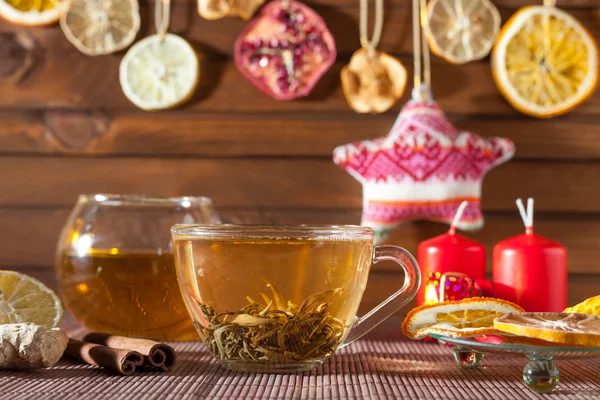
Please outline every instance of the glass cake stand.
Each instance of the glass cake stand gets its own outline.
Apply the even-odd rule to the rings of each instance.
[[[475,368],[482,362],[485,353],[496,353],[513,356],[525,356],[529,360],[523,371],[523,381],[532,390],[539,393],[549,393],[556,387],[559,381],[559,371],[553,360],[560,359],[575,359],[600,358],[600,347],[590,347],[564,346],[540,340],[513,336],[502,337],[490,336],[456,339],[432,333],[431,337],[453,345],[453,353],[456,362],[466,368]]]

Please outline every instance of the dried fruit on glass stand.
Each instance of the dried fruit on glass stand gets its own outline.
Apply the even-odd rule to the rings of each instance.
[[[20,25],[33,27],[49,25],[57,22],[64,7],[66,2],[63,0],[0,0],[0,17],[10,22]]]
[[[600,295],[598,296],[592,297],[572,307],[566,308],[563,312],[574,313],[587,314],[591,315],[600,316]]]
[[[494,298],[478,298],[469,298],[459,301],[450,301],[417,307],[408,313],[402,325],[402,330],[407,337],[416,340],[422,339],[431,334],[438,334],[454,338],[469,337],[490,334],[499,334],[498,330],[494,328],[494,319],[511,312],[523,312],[524,310],[519,306],[510,302]]]
[[[544,340],[564,344],[579,345],[593,347],[600,347],[600,317],[592,315],[569,313],[510,313],[498,318],[494,322],[494,327],[498,330],[506,333]]]
[[[278,100],[291,100],[308,95],[316,83],[335,61],[336,53],[335,42],[324,21],[315,11],[298,2],[281,0],[269,3],[248,25],[236,40],[235,47],[235,63],[240,72],[262,91]]]
[[[229,16],[238,16],[247,21],[266,0],[198,0],[198,14],[205,19],[214,20]]]
[[[426,37],[433,53],[455,64],[460,64],[481,59],[487,56],[491,50],[500,29],[501,17],[496,7],[488,0],[431,0],[428,5],[428,23],[425,30]]]
[[[60,25],[67,39],[78,49],[83,53],[91,56],[109,54],[126,48],[133,42],[140,28],[140,18],[138,0],[71,0],[66,10],[61,16]]]
[[[597,84],[599,71],[598,48],[595,39],[583,25],[570,14],[555,7],[555,1],[546,0],[544,6],[530,6],[519,9],[502,28],[492,54],[492,73],[497,86],[508,102],[515,108],[525,114],[540,118],[548,118],[563,114],[578,106],[592,95]]]

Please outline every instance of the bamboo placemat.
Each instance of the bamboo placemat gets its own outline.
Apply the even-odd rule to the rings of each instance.
[[[165,373],[139,371],[133,376],[125,377],[110,375],[98,368],[79,364],[70,360],[63,360],[54,368],[30,372],[0,371],[0,399],[17,400],[74,399],[78,400],[97,399],[290,399],[481,399],[489,400],[510,399],[600,399],[600,360],[557,361],[561,374],[561,383],[551,396],[536,395],[522,383],[521,376],[526,361],[524,357],[506,357],[489,354],[478,369],[468,370],[455,364],[450,349],[443,345],[403,340],[397,326],[388,325],[360,341],[340,350],[319,368],[303,374],[289,375],[250,374],[232,372],[225,369],[197,342],[177,343],[173,345],[178,353],[178,363],[172,371]]]

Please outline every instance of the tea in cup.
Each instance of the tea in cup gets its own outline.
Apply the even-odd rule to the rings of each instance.
[[[402,248],[394,246],[373,247],[373,229],[359,226],[307,226],[175,225],[172,229],[177,276],[184,301],[201,338],[211,352],[233,370],[260,372],[297,372],[309,370],[319,365],[337,349],[361,337],[413,298],[420,284],[419,268],[412,255]],[[356,314],[367,283],[370,265],[383,260],[393,260],[401,266],[405,273],[405,283],[401,289],[364,317],[356,319]]]

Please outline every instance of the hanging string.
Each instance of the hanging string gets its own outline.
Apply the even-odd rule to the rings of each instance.
[[[368,0],[360,0],[360,42],[362,47],[367,50],[369,55],[373,55],[381,39],[383,26],[384,8],[383,0],[376,0],[375,20],[372,38],[369,41],[368,34]]]
[[[428,16],[427,11],[426,0],[420,0],[420,22],[422,34],[421,36],[423,53],[423,61],[424,71],[423,69],[424,77],[424,82],[428,89],[431,85],[431,69],[430,58],[429,45],[426,38],[425,33],[428,23]]]
[[[163,40],[168,30],[170,22],[170,0],[155,0],[155,29],[161,40]]]
[[[544,6],[554,7],[556,5],[557,1],[558,0],[544,0],[543,3]]]
[[[422,89],[429,90],[431,83],[431,75],[430,56],[428,44],[424,32],[427,25],[427,17],[426,0],[412,0],[413,38],[414,60],[414,90],[418,93],[418,97],[423,97],[424,93],[420,93]]]

